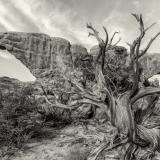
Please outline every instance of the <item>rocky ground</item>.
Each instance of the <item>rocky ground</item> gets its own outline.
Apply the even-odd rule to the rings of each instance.
[[[49,138],[44,137],[39,139],[35,139],[30,142],[26,144],[23,150],[19,150],[13,155],[8,156],[8,155],[2,158],[2,160],[86,160],[87,155],[91,152],[89,151],[94,148],[99,146],[103,141],[108,141],[112,139],[116,132],[116,129],[112,127],[108,124],[107,125],[91,124],[85,125],[79,124],[75,124],[77,125],[70,125],[63,128],[59,130],[55,130],[54,128],[46,128],[47,134],[49,134]],[[107,153],[107,156],[105,153],[105,158],[101,158],[98,160],[112,160],[119,159],[121,158],[123,153],[123,149],[119,150],[118,148],[117,150]],[[157,153],[157,157],[154,158],[154,160],[159,160],[160,158]]]
[[[99,144],[105,140],[113,139],[112,138],[113,136],[116,131],[113,127],[109,127],[109,125],[101,125],[99,126],[94,124],[84,125],[80,124],[76,124],[74,125],[70,125],[59,130],[55,130],[54,128],[48,128],[46,129],[48,133],[50,138],[44,138],[33,140],[27,144],[25,145],[24,149],[20,151],[20,150],[15,153],[15,155],[6,156],[1,159],[3,160],[85,160],[91,149],[95,148],[95,147],[101,145]],[[120,156],[116,153],[114,157]],[[114,156],[109,156],[112,158]]]

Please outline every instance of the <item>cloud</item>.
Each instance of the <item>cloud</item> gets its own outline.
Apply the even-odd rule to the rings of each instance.
[[[6,32],[7,31],[6,27],[2,24],[0,22],[0,31],[2,32]]]
[[[160,8],[160,1],[158,0],[117,0],[76,0],[6,0],[4,1],[0,0],[0,32],[8,31],[31,32],[36,32],[49,34],[51,36],[56,37],[60,37],[68,39],[72,43],[77,43],[81,44],[85,46],[89,49],[93,45],[97,44],[96,40],[92,37],[88,37],[88,31],[86,28],[86,23],[91,22],[97,29],[102,37],[105,35],[102,29],[102,25],[106,26],[110,36],[116,31],[121,31],[119,36],[123,39],[120,44],[126,46],[126,42],[132,42],[136,38],[139,33],[137,22],[135,20],[129,13],[143,13],[144,21],[147,26],[156,21],[157,25],[151,30],[147,34],[143,43],[144,47],[149,40],[149,39],[160,30],[160,16],[159,12]],[[160,37],[153,44],[149,51],[150,52],[160,52]]]
[[[132,2],[134,6],[138,8],[139,6],[140,8],[140,1],[136,0],[132,0],[134,1]]]
[[[88,32],[86,28],[86,23],[89,22],[93,23],[94,26],[103,33],[101,28],[104,24],[111,34],[116,30],[120,30],[123,41],[120,43],[124,46],[126,41],[132,42],[138,33],[138,27],[134,19],[130,15],[131,12],[142,12],[146,21],[145,21],[148,25],[154,21],[160,20],[159,10],[160,2],[157,0],[149,1],[151,0],[134,0],[130,1],[126,0],[116,0],[112,1],[106,0],[89,0],[42,0],[7,0],[5,1],[0,1],[0,29],[3,31],[10,31],[33,32],[42,32],[48,34],[52,36],[56,36],[62,37],[67,39],[73,43],[79,43],[85,45],[89,48],[97,42],[92,38],[87,37]],[[153,45],[151,52],[160,51],[159,45]],[[150,32],[146,38],[149,38],[153,32]],[[160,24],[158,24],[156,29],[156,31],[160,28]]]

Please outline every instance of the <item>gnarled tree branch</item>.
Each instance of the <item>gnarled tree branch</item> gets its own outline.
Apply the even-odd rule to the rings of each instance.
[[[152,87],[146,87],[148,88],[140,89],[139,92],[131,99],[131,103],[132,105],[139,99],[149,95],[160,94],[160,87],[156,88]]]
[[[147,45],[146,47],[141,53],[138,57],[139,58],[143,56],[143,55],[147,53],[148,50],[154,41],[160,34],[160,32],[159,32],[152,38],[151,39]]]

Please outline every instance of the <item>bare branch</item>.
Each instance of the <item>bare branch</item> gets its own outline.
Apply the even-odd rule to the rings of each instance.
[[[49,101],[48,99],[49,98],[45,96],[44,99],[45,97],[46,102],[50,105],[55,108],[60,108],[70,110],[73,108],[69,108],[73,105],[64,105],[60,103],[59,104],[56,100],[55,103],[55,104]]]
[[[98,64],[99,66],[98,62],[99,64],[99,59],[102,57],[101,61],[102,60],[100,63],[101,63],[101,69],[103,70],[105,58],[105,55],[106,47],[108,43],[108,33],[106,28],[104,26],[103,28],[106,34],[106,38],[105,43],[103,39],[101,39],[99,35],[97,30],[95,30],[91,24],[87,24],[87,28],[93,31],[93,33],[90,33],[88,34],[94,36],[97,40],[99,44],[99,45],[100,48],[99,53],[96,59],[96,66]]]
[[[114,33],[111,38],[109,44],[110,45],[111,45],[114,38],[116,34],[119,34],[119,32],[114,32]]]
[[[144,34],[144,25],[143,21],[142,14],[140,14],[140,26],[141,34]]]
[[[108,37],[108,33],[106,27],[103,26],[103,28],[106,34],[105,47],[104,45],[105,49],[108,44],[108,40],[109,38]]]
[[[136,19],[139,23],[140,20],[139,15],[134,13],[131,14],[131,15],[136,18]]]
[[[125,43],[130,47],[133,46],[128,42]]]
[[[44,97],[47,103],[51,105],[53,107],[61,108],[69,110],[74,110],[80,106],[78,105],[87,104],[92,104],[104,109],[107,112],[108,109],[104,102],[96,98],[98,97],[95,96],[91,96],[87,94],[89,93],[85,93],[85,91],[84,89],[82,93],[76,92],[79,93],[81,95],[79,100],[74,100],[71,104],[65,105],[61,103],[59,103],[56,99],[55,97],[55,101],[54,103],[50,102],[47,94],[42,84],[41,83],[41,87],[44,93],[44,96],[46,97]],[[77,86],[77,84],[74,85]]]
[[[100,48],[99,53],[96,59],[96,66],[99,62],[99,60],[103,53],[103,51],[101,47]]]
[[[97,102],[92,99],[93,100],[84,98],[79,100],[78,99],[78,103],[85,104],[92,104],[98,106],[98,107],[104,109],[107,113],[108,109],[107,105],[103,102],[101,101],[102,102]]]
[[[111,147],[108,142],[106,142],[102,143],[99,147],[95,149],[91,155],[86,159],[88,160],[97,160],[97,159],[101,152],[102,153],[104,150],[109,151],[110,151],[119,147],[119,146],[126,145],[124,144],[128,143],[128,139],[125,139],[117,143],[114,143]]]
[[[137,39],[133,41],[132,45],[130,45],[130,49],[131,63],[132,68],[134,76],[134,83],[132,88],[131,97],[134,96],[135,93],[137,92],[138,88],[139,79],[141,72],[140,73],[140,68],[139,64],[138,59],[140,56],[141,55],[140,50],[141,42],[144,37],[145,33],[146,30],[144,29],[144,25],[143,21],[142,14],[138,15],[139,14],[132,14],[136,19],[139,24],[140,28],[139,27],[140,31],[140,34]],[[147,29],[149,29],[152,25],[148,28]]]
[[[135,41],[134,46],[133,44],[131,45],[132,49],[131,48],[131,53],[134,53],[136,46],[137,46],[136,52],[139,52],[139,53],[135,55],[138,55],[138,59],[139,58],[145,54],[151,45],[154,40],[158,37],[160,33],[158,33],[155,35],[156,36],[152,38],[146,48],[140,53],[140,49],[141,42],[146,32],[147,31],[157,23],[153,23],[145,29],[144,26],[143,19],[141,13],[140,15],[136,14],[132,14],[136,19],[140,26],[140,30],[141,34],[140,35]]]
[[[156,94],[160,94],[160,87],[156,88],[152,87],[147,87],[149,88],[141,89],[131,100],[131,104],[134,104],[137,100],[146,96]]]
[[[94,34],[89,32],[88,37],[93,36],[94,36]]]
[[[159,32],[152,38],[151,39],[146,47],[141,53],[139,56],[139,58],[143,56],[143,55],[147,53],[148,50],[154,41],[160,34],[160,32]]]
[[[51,105],[53,107],[61,108],[71,110],[70,106],[65,105],[61,104],[58,102],[57,102],[55,94],[54,95],[55,100],[55,104],[54,104],[50,102],[47,94],[42,84],[40,83],[42,89],[45,97],[44,97],[47,103]]]
[[[153,23],[145,29],[145,33],[147,31],[151,28],[157,23],[155,22]]]
[[[121,38],[117,39],[119,40],[112,46],[116,46],[121,40]]]
[[[135,17],[135,18],[140,25],[140,31],[143,32],[144,30],[144,25],[143,21],[142,14],[138,15],[139,14],[133,14],[132,12],[132,16]]]
[[[99,37],[99,32],[94,28],[93,27],[91,24],[87,24],[87,28],[93,31],[93,33],[89,33],[89,36],[94,36],[97,40],[99,43],[99,45],[101,45],[105,42]]]
[[[158,102],[159,98],[159,96],[155,95],[151,97],[148,105],[146,109],[142,111],[144,112],[141,114],[141,117],[142,121],[145,121],[153,112],[157,102]]]
[[[134,40],[132,44],[130,46],[130,53],[131,59],[133,62],[135,55],[135,49],[138,42],[137,40]]]
[[[47,96],[46,96],[44,97],[47,103],[51,105],[51,106],[55,108],[55,107],[69,110],[71,111],[76,109],[83,104],[90,104],[95,105],[100,108],[101,108],[106,111],[106,112],[109,117],[107,110],[108,112],[108,108],[106,104],[101,101],[98,100],[93,98],[92,96],[92,100],[89,96],[89,99],[86,95],[85,98],[79,99],[80,100],[75,100],[71,103],[67,105],[65,105],[61,103],[60,103],[56,100],[55,99],[55,103],[53,103],[49,101]]]
[[[134,63],[135,67],[136,68],[133,68],[134,79],[133,77],[134,80],[131,94],[131,97],[135,95],[134,94],[138,91],[139,83],[140,73],[141,75],[140,69],[140,65],[138,59],[139,54],[139,50],[141,42],[141,41],[140,37],[138,42],[137,40],[136,50],[134,62],[135,64]]]
[[[133,60],[135,53],[135,48],[136,50],[136,55],[140,54],[138,53],[139,51],[140,46],[141,42],[141,41],[143,38],[145,34],[144,25],[141,13],[140,15],[136,14],[132,14],[136,19],[139,24],[140,28],[138,29],[140,29],[140,33],[139,37],[135,40],[133,41],[132,45],[128,45],[130,46],[130,53],[131,51],[130,56],[131,54],[133,61],[134,59]],[[136,46],[138,45],[138,47]],[[136,48],[137,47],[137,50]]]

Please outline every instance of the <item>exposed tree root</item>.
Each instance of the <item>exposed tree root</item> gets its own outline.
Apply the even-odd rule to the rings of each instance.
[[[87,160],[97,160],[98,156],[105,150],[106,151],[110,151],[124,145],[128,143],[128,139],[127,138],[123,140],[114,144],[111,146],[110,147],[110,143],[106,142],[105,142],[102,144],[97,148],[92,152],[94,153],[91,153],[91,154],[88,158]]]

